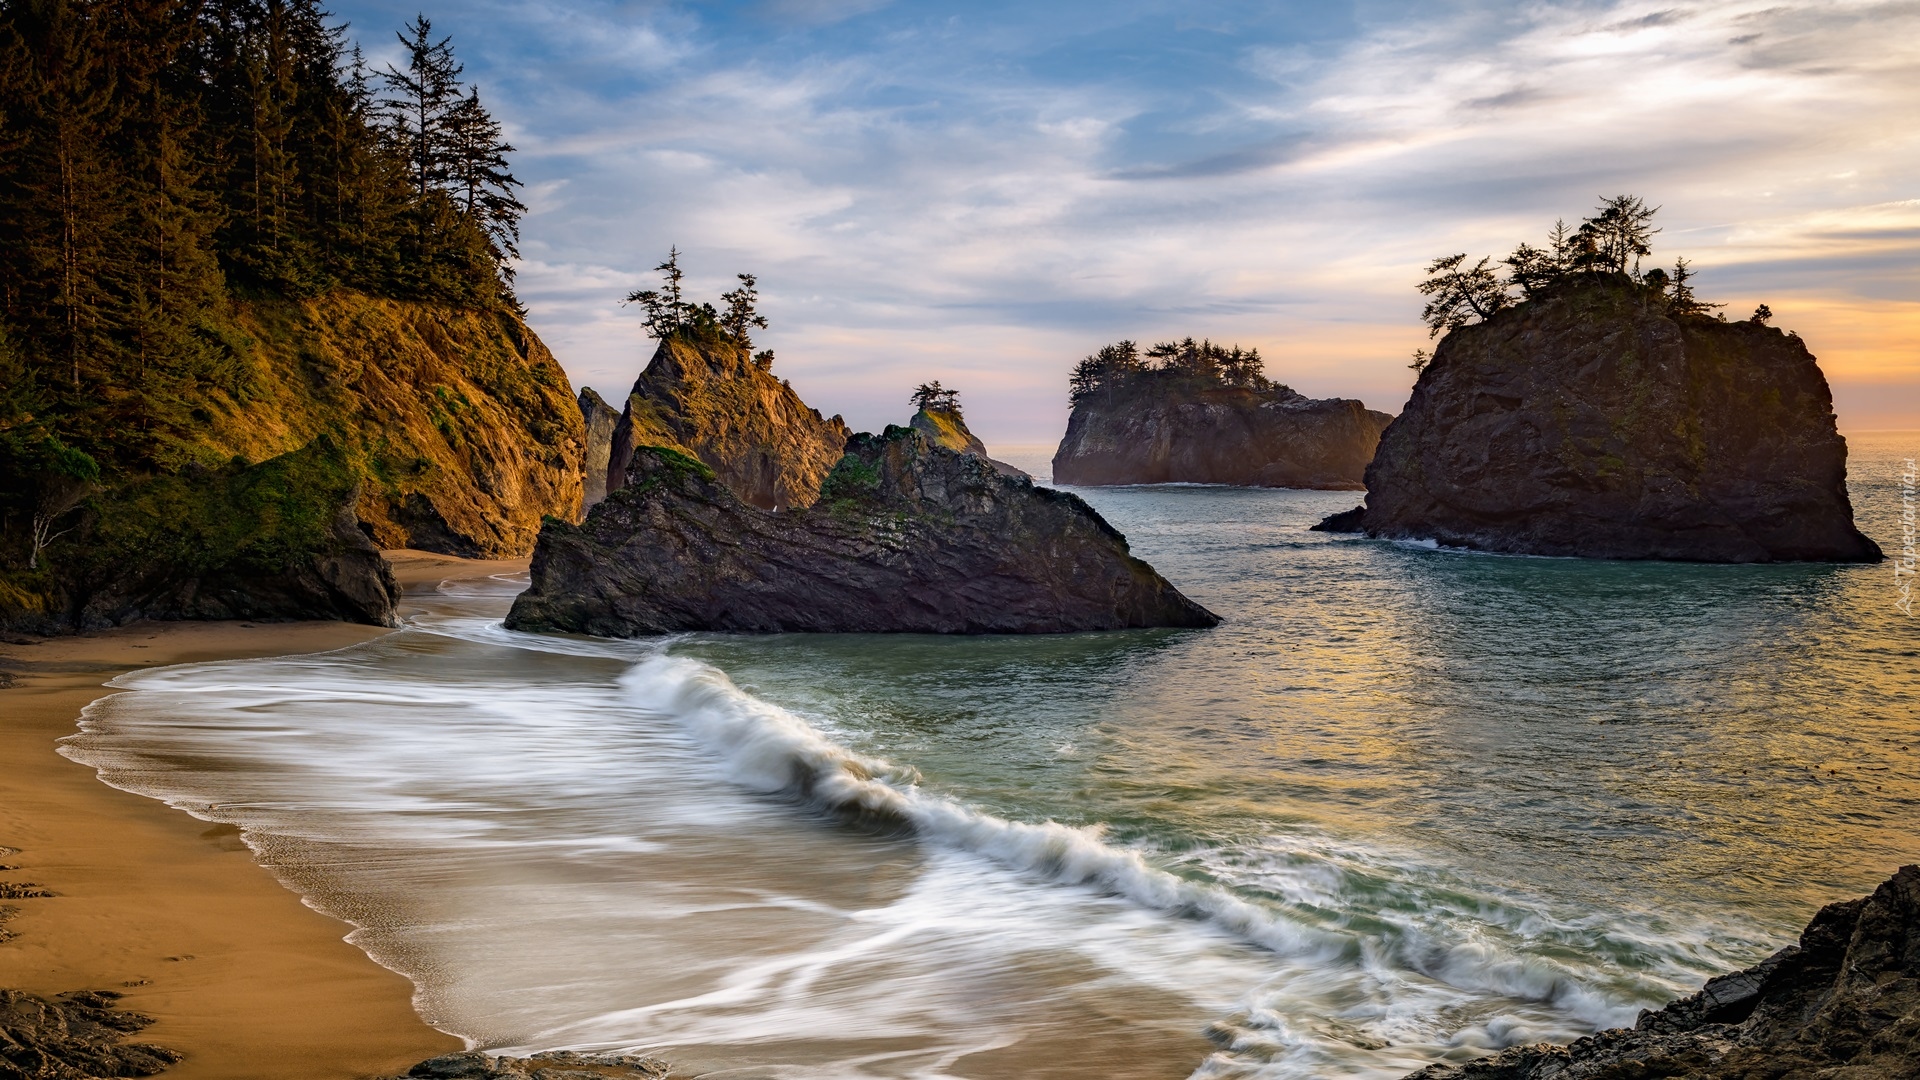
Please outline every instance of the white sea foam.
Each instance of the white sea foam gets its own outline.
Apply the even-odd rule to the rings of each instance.
[[[1141,851],[1108,843],[1101,828],[1007,820],[921,788],[916,770],[857,753],[837,743],[798,715],[739,690],[723,672],[694,659],[661,654],[642,661],[620,679],[636,704],[676,719],[723,764],[727,778],[755,792],[796,796],[824,811],[907,826],[926,842],[983,856],[1004,866],[1061,884],[1090,886],[1166,914],[1200,919],[1273,953],[1319,965],[1352,966],[1342,956],[1355,957],[1377,983],[1406,983],[1409,976],[1423,976],[1457,990],[1541,1002],[1593,1026],[1630,1021],[1639,1007],[1544,957],[1519,954],[1487,937],[1448,939],[1409,925],[1386,938],[1366,939],[1295,918],[1284,907],[1253,902],[1215,881],[1189,879],[1153,865]],[[1501,1034],[1483,1030],[1467,1034],[1467,1041],[1504,1045]],[[1258,1038],[1270,1041],[1279,1035],[1267,1029]]]

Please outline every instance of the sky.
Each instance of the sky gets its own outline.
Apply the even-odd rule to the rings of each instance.
[[[394,30],[424,11],[507,130],[527,205],[518,288],[531,322],[574,380],[617,402],[651,353],[636,311],[620,304],[677,245],[695,298],[716,299],[741,271],[757,274],[775,366],[810,404],[863,430],[906,421],[910,388],[931,378],[960,389],[969,425],[991,445],[1055,443],[1065,427],[1067,371],[1106,342],[1195,336],[1260,348],[1269,376],[1313,396],[1353,397],[1397,413],[1414,379],[1409,354],[1429,344],[1414,286],[1431,258],[1456,252],[1498,257],[1621,192],[1660,206],[1654,260],[1690,259],[1701,295],[1740,319],[1763,301],[1810,345],[1833,386],[1842,431],[1920,427],[1920,0],[1909,2],[1274,2],[759,0],[690,4],[605,0],[336,0],[332,7],[377,65],[399,58]]]

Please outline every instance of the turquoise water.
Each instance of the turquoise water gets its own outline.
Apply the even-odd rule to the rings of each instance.
[[[1227,619],[1215,630],[974,639],[796,635],[613,642],[511,634],[497,625],[517,581],[455,582],[413,601],[407,631],[325,657],[193,666],[127,677],[132,692],[93,706],[70,750],[115,783],[243,827],[262,859],[318,904],[358,923],[355,941],[416,980],[426,1017],[486,1047],[649,1049],[715,1076],[1394,1076],[1426,1063],[1612,1024],[1788,942],[1818,904],[1862,893],[1920,852],[1920,631],[1898,610],[1892,566],[1688,566],[1486,556],[1306,531],[1354,495],[1196,486],[1082,491],[1170,581]],[[1886,547],[1899,546],[1899,464],[1920,449],[1920,434],[1854,437],[1852,488],[1862,527]]]

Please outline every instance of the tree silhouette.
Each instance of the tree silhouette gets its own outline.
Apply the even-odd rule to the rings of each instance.
[[[720,297],[726,306],[719,323],[736,341],[743,352],[751,352],[753,344],[750,334],[751,330],[768,328],[768,320],[755,309],[758,298],[755,275],[736,274],[740,287]],[[773,354],[768,350],[763,368],[770,368]]]
[[[450,190],[461,204],[466,217],[485,231],[506,276],[512,278],[512,265],[505,260],[518,257],[518,219],[527,211],[512,190],[523,185],[511,173],[506,156],[516,149],[502,138],[502,127],[483,107],[475,87],[445,114],[443,137],[446,175]]]
[[[1584,221],[1575,235],[1580,248],[1575,257],[1575,269],[1629,272],[1638,276],[1641,258],[1651,253],[1651,237],[1660,230],[1649,224],[1659,207],[1648,208],[1640,198],[1630,195],[1620,195],[1603,201],[1597,215]]]
[[[1763,325],[1769,322],[1773,315],[1769,305],[1762,303],[1756,308],[1751,317],[1750,321]]]
[[[910,395],[910,402],[920,410],[946,412],[958,418],[961,414],[958,390],[944,388],[938,380],[918,385]]]
[[[408,57],[405,71],[390,64],[380,75],[392,96],[382,100],[395,140],[402,146],[417,197],[424,201],[432,191],[446,184],[450,178],[452,153],[447,121],[462,102],[458,78],[464,69],[454,58],[450,35],[434,42],[431,22],[422,13],[397,36]]]
[[[1510,300],[1507,290],[1490,266],[1490,259],[1482,258],[1474,266],[1464,266],[1465,253],[1435,259],[1426,269],[1427,277],[1417,287],[1419,292],[1431,298],[1422,311],[1422,318],[1430,328],[1430,338],[1470,323],[1474,318],[1486,319],[1506,307]]]

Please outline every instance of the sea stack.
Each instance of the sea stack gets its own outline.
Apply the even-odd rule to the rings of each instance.
[[[702,462],[746,504],[766,509],[803,508],[817,499],[822,481],[841,457],[849,432],[839,415],[826,419],[729,336],[684,328],[665,336],[630,392],[614,432],[607,473],[609,491],[623,485],[636,446],[670,447]]]
[[[1390,417],[1349,399],[1311,399],[1264,376],[1259,352],[1188,339],[1155,345],[1142,353],[1128,340],[1105,347],[1076,367],[1072,382],[1072,413],[1052,463],[1054,482],[1082,486],[1176,483],[1352,490],[1361,488],[1365,468]]]
[[[1670,297],[1623,274],[1585,274],[1444,337],[1366,471],[1366,506],[1325,526],[1379,537],[1430,539],[1449,546],[1537,555],[1731,562],[1879,560],[1881,551],[1855,527],[1846,485],[1846,441],[1838,434],[1827,381],[1801,339],[1755,320],[1734,322],[1674,310]]]
[[[1014,466],[991,458],[984,444],[967,427],[959,409],[928,406],[918,410],[910,420],[909,427],[922,432],[935,444],[960,453],[978,457],[1003,475],[1018,478],[1030,478],[1028,474]]]
[[[585,429],[583,460],[583,513],[604,498],[607,492],[608,469],[615,432],[621,413],[614,409],[592,388],[584,387],[577,398]]]
[[[531,587],[517,599],[506,623],[512,629],[569,631],[623,637],[696,630],[747,632],[1045,633],[1142,627],[1206,627],[1219,620],[1129,553],[1125,539],[1079,498],[998,473],[985,460],[939,446],[917,429],[890,426],[882,436],[855,435],[810,507],[776,512],[749,504],[704,463],[669,448],[637,447],[624,483],[576,527],[549,520],[534,554]]]

